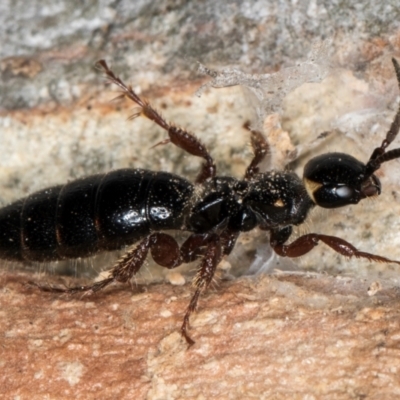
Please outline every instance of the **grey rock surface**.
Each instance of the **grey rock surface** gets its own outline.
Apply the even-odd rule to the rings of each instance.
[[[172,171],[193,179],[201,162],[170,146],[150,147],[165,138],[165,133],[145,119],[126,120],[136,110],[126,101],[108,103],[117,94],[114,88],[105,85],[93,64],[104,57],[122,78],[131,83],[137,92],[149,99],[169,119],[197,134],[211,151],[220,172],[241,177],[251,157],[245,124],[248,120],[262,126],[273,148],[269,167],[282,168],[287,163],[301,175],[302,165],[314,155],[328,151],[345,151],[365,161],[381,142],[397,110],[399,94],[390,59],[400,56],[400,8],[397,1],[374,2],[302,1],[174,1],[156,2],[124,0],[96,2],[58,1],[3,1],[0,5],[0,204],[5,204],[44,187],[115,168],[130,167]],[[223,357],[212,358],[218,348],[230,360],[228,365],[241,367],[253,329],[253,317],[241,306],[240,293],[264,311],[260,298],[274,302],[261,328],[255,328],[261,335],[253,354],[266,354],[254,376],[261,376],[259,386],[248,376],[234,376],[234,382],[248,393],[254,384],[254,392],[283,390],[281,398],[297,398],[288,388],[294,387],[306,396],[323,381],[317,394],[340,398],[378,396],[383,387],[389,396],[399,394],[396,349],[398,338],[398,267],[347,259],[322,246],[292,263],[274,257],[262,232],[242,236],[237,250],[224,266],[251,272],[298,268],[289,291],[277,291],[275,283],[267,290],[255,284],[254,292],[243,293],[240,280],[208,293],[206,315],[223,302],[223,312],[216,317],[223,327],[199,320],[205,335],[211,334],[214,345],[191,364],[200,374],[196,395],[205,387],[201,368],[221,368]],[[7,365],[13,384],[8,386],[15,396],[17,386],[15,354],[31,375],[25,377],[24,390],[31,391],[30,381],[36,381],[45,396],[47,387],[37,379],[58,368],[62,376],[77,353],[59,345],[67,364],[57,364],[61,359],[57,353],[50,363],[40,348],[48,348],[64,325],[74,324],[75,314],[68,314],[68,301],[34,292],[40,300],[32,306],[19,291],[19,284],[27,278],[6,274],[2,307],[17,320],[1,315],[10,326],[6,344],[8,358],[0,366]],[[115,301],[105,296],[94,307],[110,309],[110,316],[124,294],[129,310],[119,315],[130,328],[119,330],[122,324],[112,322],[111,347],[105,346],[105,356],[119,338],[122,369],[133,381],[121,378],[129,393],[135,385],[142,387],[142,398],[165,398],[164,380],[174,386],[175,375],[163,376],[171,370],[156,360],[157,345],[167,332],[176,332],[179,317],[190,296],[190,288],[152,287],[157,300],[148,306],[155,310],[176,292],[185,297],[168,318],[166,328],[150,315],[128,306],[136,297],[116,291]],[[339,210],[316,212],[295,234],[309,231],[341,236],[361,249],[400,260],[400,230],[399,161],[391,161],[378,172],[384,189],[379,199]],[[226,79],[219,90],[211,87],[198,98],[195,91],[214,80],[198,72],[198,61],[221,74],[234,69],[247,76],[283,76],[294,69],[300,81],[309,82],[288,91],[270,116],[257,96],[261,92],[231,85]],[[301,69],[314,43],[331,40],[326,54],[327,76],[311,84]],[[59,318],[43,342],[37,342],[37,332],[43,332],[39,324],[30,331],[28,325],[33,317],[48,312],[48,303]],[[144,279],[166,280],[180,284],[193,272],[193,265],[182,275],[168,275],[166,270],[144,266]],[[146,341],[146,321],[133,337],[130,316],[132,309],[155,325],[153,339]],[[100,258],[70,264],[70,273],[100,269]],[[342,276],[324,279],[335,284],[323,285],[324,278],[317,274],[311,291],[301,289],[309,280],[304,269]],[[67,380],[61,390],[87,393],[84,356],[77,386],[73,388]],[[142,366],[137,376],[132,376],[132,337],[143,340],[140,352],[133,354]],[[98,362],[96,348],[91,359],[99,369],[89,369],[95,386],[101,377],[112,377]],[[36,360],[28,364],[23,350],[25,345],[40,347]],[[244,353],[234,351],[235,328],[242,332]],[[174,364],[185,368],[183,382],[194,380],[179,354]],[[87,342],[88,354],[93,350],[86,326],[76,325]],[[368,287],[385,288],[378,296],[369,298]],[[334,132],[324,142],[316,139],[323,132]],[[303,305],[318,302],[318,314]],[[92,316],[89,304],[73,299]],[[173,339],[185,355],[180,337],[177,333]],[[346,371],[342,375],[343,347],[346,352]],[[103,264],[109,266],[116,258],[109,254]],[[243,334],[238,316],[251,334]],[[304,360],[314,367],[304,374]],[[286,378],[281,377],[288,365],[293,365]],[[279,326],[290,326],[281,337]],[[318,342],[318,352],[306,344]],[[155,363],[150,371],[143,360]],[[268,371],[278,371],[272,382]],[[277,341],[264,342],[263,334]],[[44,375],[37,365],[50,369]],[[14,268],[5,262],[1,270]],[[300,376],[300,385],[290,385]],[[347,291],[343,299],[338,287]],[[54,393],[61,388],[55,380]],[[339,385],[347,378],[345,390]],[[230,301],[238,304],[233,312]],[[349,312],[345,307],[357,303]],[[66,320],[58,308],[65,309]],[[225,329],[221,337],[217,329]]]

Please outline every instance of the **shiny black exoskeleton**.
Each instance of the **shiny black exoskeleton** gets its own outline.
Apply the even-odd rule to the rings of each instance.
[[[321,241],[340,254],[349,257],[360,257],[375,261],[400,263],[380,256],[360,251],[340,237],[312,233],[301,236],[291,243],[286,243],[291,235],[293,226],[302,224],[313,207],[335,208],[357,203],[364,198],[380,195],[381,185],[374,173],[385,162],[400,157],[400,148],[386,152],[387,146],[395,139],[400,127],[400,107],[381,147],[376,147],[366,165],[346,153],[327,153],[311,159],[305,167],[303,180],[293,173],[284,171],[259,172],[259,165],[269,150],[268,143],[260,132],[250,131],[254,156],[242,180],[217,176],[214,162],[207,150],[194,135],[165,121],[157,111],[114,75],[102,59],[97,65],[106,73],[109,80],[120,88],[125,96],[141,107],[141,114],[152,120],[168,132],[169,139],[161,143],[171,142],[192,155],[202,157],[205,161],[194,184],[174,174],[136,169],[123,169],[74,181],[62,186],[56,186],[35,193],[0,210],[0,258],[22,261],[45,261],[89,256],[97,252],[133,245],[110,271],[109,277],[92,285],[72,288],[53,288],[38,286],[43,290],[72,293],[79,292],[96,292],[114,282],[127,282],[137,273],[150,251],[155,262],[166,268],[174,268],[184,263],[199,260],[198,272],[194,282],[196,289],[184,318],[181,332],[189,344],[194,343],[187,333],[189,317],[196,307],[200,294],[211,283],[216,267],[223,257],[231,252],[240,233],[259,227],[270,232],[270,243],[275,252],[281,256],[296,257],[306,254]],[[166,230],[180,230],[190,232],[189,236],[181,246]],[[400,66],[393,60],[397,78],[400,86]]]
[[[0,258],[21,261],[48,261],[69,258],[87,257],[99,251],[119,249],[136,242],[154,230],[178,229],[183,225],[185,208],[193,193],[193,185],[184,179],[168,173],[154,172],[138,169],[121,169],[106,174],[96,175],[73,181],[63,186],[57,186],[39,191],[0,210]]]

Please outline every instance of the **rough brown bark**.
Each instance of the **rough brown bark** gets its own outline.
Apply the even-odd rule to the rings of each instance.
[[[67,296],[44,293],[23,284],[32,277],[17,272],[1,275],[0,316],[2,339],[0,387],[5,398],[28,398],[177,399],[203,398],[208,399],[271,398],[325,398],[334,399],[365,398],[372,399],[393,398],[400,394],[399,364],[400,360],[400,300],[395,290],[389,287],[370,297],[367,292],[368,283],[355,280],[304,274],[281,274],[221,283],[202,297],[198,312],[193,315],[191,334],[197,343],[189,350],[178,332],[191,292],[190,285],[179,287],[164,284],[135,288],[133,293],[128,287],[114,288],[91,297]],[[56,278],[46,277],[47,283],[54,283]]]

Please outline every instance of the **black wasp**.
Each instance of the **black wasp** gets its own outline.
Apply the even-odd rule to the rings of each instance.
[[[138,169],[122,169],[81,179],[39,191],[0,209],[0,258],[21,261],[47,261],[90,256],[97,252],[117,249],[134,244],[112,268],[109,277],[92,285],[67,288],[53,288],[38,286],[43,290],[70,293],[82,292],[91,293],[99,291],[114,282],[127,283],[138,272],[150,251],[155,263],[170,269],[199,259],[199,266],[194,282],[195,290],[183,320],[181,332],[190,346],[195,342],[188,336],[189,318],[196,307],[200,295],[211,283],[217,266],[223,257],[231,252],[240,233],[252,230],[257,227],[269,232],[271,246],[278,255],[290,257],[302,256],[314,248],[321,241],[343,256],[365,258],[372,261],[400,263],[384,257],[360,251],[339,237],[313,233],[305,234],[288,244],[293,225],[302,225],[312,207],[336,208],[357,203],[362,199],[379,195],[381,191],[380,181],[374,174],[383,163],[400,157],[400,148],[389,151],[385,150],[395,138],[400,128],[400,107],[383,143],[375,149],[366,164],[345,153],[326,153],[312,159],[305,165],[303,181],[293,172],[279,171],[259,172],[259,165],[269,150],[269,145],[261,133],[252,130],[251,139],[254,156],[242,179],[216,175],[215,163],[207,150],[194,135],[168,122],[146,101],[141,98],[109,69],[105,61],[101,60],[96,65],[105,72],[108,79],[122,90],[123,95],[141,107],[141,114],[153,121],[167,131],[169,138],[162,143],[171,142],[191,155],[203,158],[204,162],[194,184],[175,174]],[[173,237],[163,232],[177,229],[191,233],[180,247]],[[393,59],[396,75],[400,87],[400,65]]]

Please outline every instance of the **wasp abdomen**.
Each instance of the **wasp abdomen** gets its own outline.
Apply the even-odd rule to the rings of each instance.
[[[101,250],[114,250],[133,243],[150,233],[151,230],[182,229],[184,221],[184,211],[192,196],[193,186],[186,180],[175,175],[163,172],[154,172],[138,169],[122,169],[101,175],[96,175],[73,181],[63,186],[57,186],[39,191],[0,210],[0,258],[15,260],[44,261],[83,257],[87,257]]]

